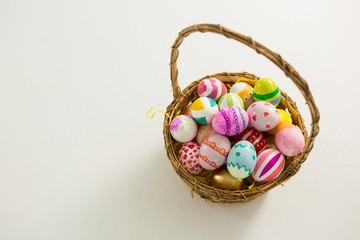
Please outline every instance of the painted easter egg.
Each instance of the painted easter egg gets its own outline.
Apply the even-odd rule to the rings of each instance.
[[[273,129],[277,124],[279,120],[279,116],[277,112],[277,109],[271,104],[267,102],[263,101],[258,101],[260,102],[255,102],[249,106],[247,110],[248,116],[249,114],[250,125],[254,128],[259,131],[267,131]]]
[[[194,142],[189,142],[181,145],[178,154],[179,160],[185,169],[190,173],[196,175],[198,175],[201,171],[203,169],[199,163],[198,157],[200,148],[199,144],[198,144]]]
[[[254,91],[253,96],[255,101],[265,101],[270,103],[276,106],[278,105],[281,99],[281,95],[280,90],[276,82],[268,78],[260,78],[256,83],[254,87]]]
[[[249,122],[249,118],[247,113],[244,109],[237,107],[225,107],[227,108],[220,109],[218,113],[214,116],[212,123],[213,128],[219,133],[223,135],[229,136],[233,136],[240,133],[248,126]]]
[[[175,117],[170,124],[170,132],[173,138],[178,141],[181,142],[190,142],[196,136],[198,128],[196,123],[191,117],[184,115],[180,115],[176,117]]]
[[[224,95],[223,95],[218,102],[219,109],[225,108],[226,107],[235,106],[240,108],[244,108],[244,103],[243,101],[237,94],[233,93],[228,93]]]
[[[289,113],[284,110],[280,109],[277,109],[278,114],[279,116],[279,120],[276,126],[272,129],[266,132],[271,135],[275,135],[279,126],[284,123],[292,123],[292,119]]]
[[[251,175],[255,167],[257,159],[257,156],[256,151],[254,147],[250,142],[245,140],[241,140],[234,145],[229,152],[227,160],[227,167],[230,174],[237,179],[242,179],[246,178]]]
[[[224,83],[221,81],[215,78],[209,78],[201,81],[198,86],[198,93],[200,97],[208,97],[216,101],[217,102],[221,96],[222,96],[227,93],[227,89]]]
[[[284,154],[286,156],[295,156],[302,152],[304,148],[305,144],[305,139],[300,128],[291,124],[287,123],[284,123],[279,126],[277,133],[275,135],[275,143],[280,152]]]
[[[237,190],[241,188],[243,184],[243,180],[241,179],[237,179],[232,176],[231,175],[228,171],[229,170],[225,169],[221,168],[222,169],[215,170],[214,174],[211,177],[209,181],[210,185],[211,185],[217,188],[225,190]]]
[[[264,138],[261,133],[252,128],[246,128],[244,131],[237,135],[235,135],[235,141],[237,142],[242,140],[246,140],[253,144],[254,148],[255,147],[257,154],[266,149],[267,144],[265,139]]]
[[[267,149],[258,155],[258,159],[254,170],[252,174],[252,176],[256,182],[267,182],[272,180],[278,177],[283,170],[285,165],[285,159],[282,153],[277,150],[273,149]]]
[[[200,147],[199,160],[200,165],[205,169],[208,170],[213,170],[218,168],[224,164],[225,163],[228,152],[231,146],[230,142],[228,138],[219,134],[215,134],[211,136],[210,136],[204,140]]]
[[[209,125],[201,125],[196,136],[196,141],[199,145],[200,144],[208,137],[214,134],[218,134],[217,133],[213,128],[211,124]]]
[[[218,111],[218,107],[216,103],[213,99],[206,97],[201,97],[196,100],[195,100],[191,106],[191,115],[194,119],[197,122],[204,125],[210,124],[212,121],[214,116]]]
[[[246,107],[251,104],[252,101],[253,103],[253,94],[254,90],[252,86],[244,82],[239,82],[237,83],[236,83],[231,87],[229,91],[230,93],[234,93],[241,97]]]

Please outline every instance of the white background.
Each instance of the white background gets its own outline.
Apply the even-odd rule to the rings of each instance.
[[[0,0],[0,240],[7,240],[209,239],[360,239],[359,139],[360,104],[359,99],[360,9],[358,1],[239,1],[88,1],[84,0],[40,1],[20,1]],[[178,32],[184,27],[203,22],[218,23],[249,36],[282,55],[288,61],[307,79],[321,113],[320,132],[313,150],[297,175],[288,182],[250,203],[236,206],[222,206],[206,202],[197,195],[193,199],[189,190],[173,170],[163,147],[162,125],[163,115],[159,114],[152,120],[146,119],[145,114],[149,108],[160,103],[160,109],[164,110],[172,98],[169,70],[170,47]],[[298,104],[308,125],[311,123],[305,102],[293,83],[288,79],[271,63],[251,49],[219,36],[208,34],[194,34],[185,40],[180,49],[179,66],[179,83],[183,87],[208,74],[225,71],[245,71],[273,78]]]

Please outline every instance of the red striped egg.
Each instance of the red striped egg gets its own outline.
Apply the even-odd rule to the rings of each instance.
[[[235,136],[235,141],[237,142],[242,140],[246,140],[253,144],[255,148],[257,154],[261,153],[262,151],[266,149],[267,144],[265,139],[264,138],[261,133],[252,128],[246,128],[244,131],[239,134]]]
[[[273,149],[266,149],[261,153],[259,154],[254,171],[253,170],[252,176],[256,182],[267,182],[272,180],[278,177],[283,170],[285,165],[285,159],[282,153],[277,150]]]

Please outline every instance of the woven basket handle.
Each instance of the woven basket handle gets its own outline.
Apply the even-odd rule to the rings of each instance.
[[[305,99],[310,111],[312,119],[311,132],[309,135],[309,140],[308,144],[310,145],[309,151],[312,149],[315,138],[319,131],[319,123],[320,115],[306,80],[302,78],[298,72],[286,61],[277,53],[276,53],[259,43],[255,41],[250,37],[240,34],[220,25],[210,24],[196,24],[183,29],[179,34],[172,46],[170,66],[171,78],[174,99],[179,97],[181,91],[178,82],[178,76],[177,61],[179,53],[178,49],[184,38],[195,32],[202,32],[200,33],[210,32],[222,35],[228,38],[233,39],[244,44],[253,49],[258,53],[263,55],[280,68],[285,74],[288,77],[292,80],[301,92]]]

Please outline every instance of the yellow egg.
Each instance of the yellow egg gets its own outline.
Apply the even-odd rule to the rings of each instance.
[[[284,123],[288,123],[292,124],[292,119],[289,113],[284,110],[280,109],[277,109],[277,110],[279,117],[279,121],[277,125],[272,129],[266,132],[271,135],[275,135],[277,132],[280,125]]]

